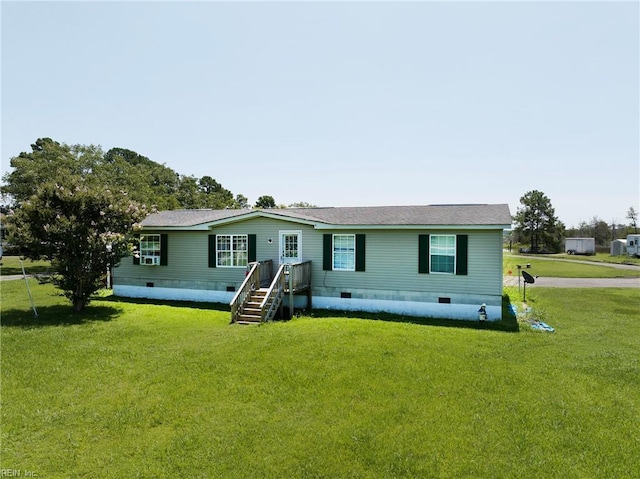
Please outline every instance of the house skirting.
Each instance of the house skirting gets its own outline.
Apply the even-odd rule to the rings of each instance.
[[[395,314],[419,317],[428,317],[465,320],[477,320],[480,304],[450,303],[367,298],[344,298],[313,295],[313,308],[320,309],[343,311],[383,312]],[[115,296],[134,298],[165,300],[207,302],[229,304],[234,297],[235,292],[211,290],[115,285],[113,290]],[[501,300],[499,296],[485,299],[488,321],[500,320],[502,315]],[[294,305],[297,309],[306,307],[306,296],[294,296]],[[284,300],[284,305],[288,306],[288,294]]]

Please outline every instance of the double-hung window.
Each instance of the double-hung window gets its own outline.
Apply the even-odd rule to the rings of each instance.
[[[140,235],[140,264],[147,265],[160,265],[161,249],[161,238],[160,234],[146,234],[144,235]]]
[[[216,235],[216,254],[217,266],[222,267],[246,267],[248,263],[248,235],[244,234],[245,235]]]
[[[430,240],[430,271],[433,273],[440,273],[455,274],[456,256],[456,235],[431,235]]]
[[[333,270],[351,271],[355,271],[356,258],[355,255],[356,247],[355,234],[338,234],[333,236]]]

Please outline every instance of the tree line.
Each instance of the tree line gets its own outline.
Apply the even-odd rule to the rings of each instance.
[[[43,184],[52,184],[64,185],[73,182],[80,182],[89,188],[109,187],[112,191],[126,192],[129,198],[151,209],[163,210],[185,208],[245,208],[249,206],[247,198],[241,194],[235,195],[210,176],[196,177],[179,174],[169,167],[157,163],[133,151],[122,148],[113,148],[105,152],[97,145],[69,145],[57,142],[49,138],[41,138],[31,145],[31,151],[21,153],[10,161],[11,171],[3,175],[3,184],[0,188],[6,208],[14,208],[38,193]]]
[[[620,224],[613,221],[609,224],[596,216],[588,223],[583,221],[575,228],[566,228],[563,222],[559,220],[549,198],[542,191],[533,190],[528,192],[520,198],[520,206],[514,216],[514,227],[511,238],[513,242],[530,245],[530,252],[542,252],[557,253],[564,250],[564,239],[574,237],[593,237],[597,246],[608,246],[611,240],[625,238],[628,234],[637,233],[638,214],[633,206],[629,207],[626,216],[629,221],[628,225]]]
[[[8,232],[7,241],[19,248],[19,254],[32,259],[45,259],[50,261],[56,273],[49,278],[70,300],[76,313],[82,311],[94,293],[103,286],[105,274],[125,256],[135,254],[136,242],[134,232],[149,213],[156,210],[214,208],[249,208],[248,199],[241,194],[235,195],[210,176],[196,177],[182,175],[135,152],[124,148],[113,148],[105,152],[97,145],[69,145],[42,137],[31,145],[31,152],[23,152],[10,160],[11,170],[3,176],[0,188]],[[530,244],[533,251],[562,251],[564,238],[568,235],[593,236],[602,244],[614,234],[623,235],[624,226],[618,225],[613,229],[595,217],[590,225],[580,225],[577,231],[568,230],[556,216],[550,200],[544,193],[533,189],[520,199],[521,206],[514,217],[513,239],[517,242]],[[273,196],[265,195],[258,198],[254,206],[258,208],[277,208]],[[627,216],[631,221],[629,228],[637,229],[637,215],[631,206]],[[314,207],[309,203],[299,202],[290,207]]]

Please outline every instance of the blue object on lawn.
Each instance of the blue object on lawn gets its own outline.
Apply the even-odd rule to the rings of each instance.
[[[555,331],[554,328],[543,322],[540,321],[536,321],[532,323],[532,327],[535,329],[540,329],[540,330],[552,332]]]

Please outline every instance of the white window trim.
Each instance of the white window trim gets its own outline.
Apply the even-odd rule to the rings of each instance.
[[[430,274],[451,275],[456,275],[457,253],[457,235],[453,234],[431,234],[429,242],[429,270]],[[454,251],[453,255],[447,255],[453,257],[453,272],[432,271],[432,255],[433,243],[432,239],[435,237],[453,237],[454,241],[453,246]]]
[[[140,265],[149,266],[155,266],[160,264],[161,251],[162,247],[161,242],[161,234],[144,234],[140,236],[139,248],[140,254]],[[143,248],[143,244],[147,243],[154,243],[158,245],[157,249]],[[143,251],[148,253],[153,251],[153,254],[143,254]],[[150,238],[154,238],[153,240],[149,240]],[[151,261],[146,260],[151,258]]]
[[[331,250],[332,257],[332,271],[356,271],[356,234],[332,234],[332,252]],[[336,242],[335,240],[337,236],[348,236],[353,238],[353,268],[340,268],[336,267],[335,260],[335,252]]]
[[[247,248],[246,252],[247,254],[247,263],[248,265],[248,253],[249,243],[248,234],[218,234],[216,238],[216,267],[221,268],[237,268],[235,269],[243,268],[243,269],[247,267],[247,265],[235,265],[234,259],[237,254],[233,248],[234,242],[234,237],[244,237],[246,242]],[[231,265],[220,264],[219,260],[219,256],[218,241],[220,237],[230,237],[231,255]],[[223,251],[227,253],[227,250]]]

